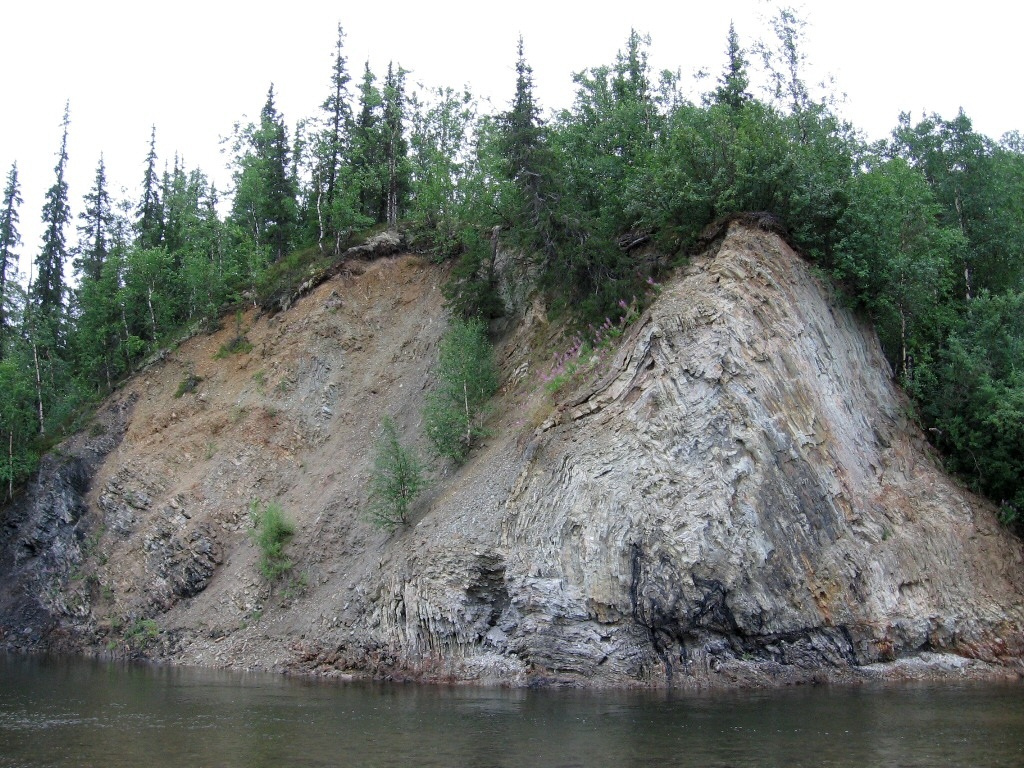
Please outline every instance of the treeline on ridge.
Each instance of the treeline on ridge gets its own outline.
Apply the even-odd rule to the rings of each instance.
[[[27,289],[16,277],[20,191],[16,164],[6,176],[0,220],[0,441],[7,450],[0,471],[8,496],[33,470],[41,450],[76,425],[85,405],[108,392],[155,350],[188,332],[215,325],[226,310],[259,297],[313,264],[327,262],[374,228],[401,227],[419,250],[456,262],[446,294],[452,312],[491,319],[504,312],[494,275],[492,232],[507,246],[531,256],[551,307],[583,323],[617,319],[623,307],[643,300],[648,279],[684,260],[707,223],[736,212],[765,211],[784,224],[793,243],[877,329],[896,376],[913,398],[919,420],[953,472],[999,504],[1007,523],[1024,514],[1024,139],[1015,131],[997,141],[976,132],[966,114],[900,118],[889,139],[871,144],[837,114],[829,93],[819,93],[804,81],[803,21],[785,8],[772,20],[773,39],[745,50],[734,28],[728,30],[724,64],[711,88],[694,96],[682,93],[679,73],[651,71],[647,39],[634,31],[611,63],[577,72],[574,104],[545,116],[534,95],[533,75],[520,40],[513,95],[506,109],[490,114],[466,90],[410,88],[404,68],[391,63],[380,81],[367,63],[357,83],[350,77],[340,25],[327,92],[319,114],[288,129],[270,88],[258,122],[236,125],[232,139],[234,177],[227,216],[207,175],[178,161],[160,174],[154,128],[138,200],[113,199],[101,156],[92,187],[73,220],[65,181],[68,111],[55,174],[42,211],[45,233]],[[766,83],[755,96],[751,75]],[[77,279],[65,281],[67,263]]]

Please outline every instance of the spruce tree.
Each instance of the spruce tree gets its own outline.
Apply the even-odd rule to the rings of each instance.
[[[523,39],[520,35],[517,46],[516,77],[515,93],[509,110],[498,116],[499,138],[497,144],[498,153],[504,160],[504,175],[512,184],[514,189],[512,214],[516,239],[526,248],[541,253],[545,267],[550,266],[556,258],[558,243],[552,208],[555,196],[551,188],[550,163],[551,157],[545,142],[545,135],[540,116],[540,109],[534,97],[533,71],[525,59]]]
[[[18,226],[19,218],[18,209],[22,202],[16,161],[9,171],[3,193],[2,208],[0,208],[0,361],[4,358],[10,331],[10,309],[12,302],[9,286],[13,284],[18,262],[17,248],[21,242]]]
[[[44,227],[42,248],[35,261],[35,275],[30,292],[30,309],[32,316],[33,338],[46,353],[56,350],[62,335],[65,284],[63,270],[67,255],[65,230],[70,221],[71,215],[68,199],[68,186],[66,180],[68,126],[70,121],[69,104],[66,104],[62,125],[62,136],[55,173],[55,182],[46,193],[42,216]]]
[[[737,111],[752,98],[748,91],[749,83],[747,68],[748,64],[744,50],[740,45],[734,24],[730,22],[727,40],[727,61],[725,69],[719,79],[719,84],[712,96],[713,103],[725,105],[733,111]]]
[[[137,243],[141,248],[150,248],[158,246],[162,240],[163,220],[162,206],[159,194],[159,180],[156,167],[157,159],[155,144],[155,124],[152,128],[150,145],[146,160],[146,169],[144,175],[142,196],[137,213],[138,217],[136,225]]]
[[[408,142],[405,136],[404,124],[405,114],[405,77],[407,73],[400,65],[396,69],[389,63],[383,91],[383,144],[386,182],[384,204],[384,221],[392,228],[396,226],[400,213],[404,211],[410,186],[408,159]]]
[[[260,129],[256,141],[256,150],[264,161],[266,200],[267,241],[270,245],[273,260],[280,260],[291,246],[296,214],[296,195],[289,168],[289,146],[283,118],[277,111],[274,99],[274,89],[271,83],[261,117]]]
[[[244,128],[236,127],[235,194],[232,217],[248,234],[255,246],[268,248],[272,261],[280,260],[291,246],[295,228],[297,209],[295,184],[290,172],[289,157],[290,151],[283,119],[276,108],[272,83],[260,117],[259,125],[250,124]]]
[[[376,79],[367,60],[359,89],[359,112],[354,129],[352,159],[354,175],[359,189],[359,213],[372,221],[383,221],[384,209],[382,205],[384,184],[381,174],[383,156],[381,118],[382,95],[376,84]]]
[[[536,161],[541,139],[540,111],[534,99],[533,73],[525,58],[523,37],[519,37],[517,49],[515,94],[509,110],[499,118],[502,134],[500,149],[505,160],[507,178],[526,190],[535,185],[539,176]]]
[[[349,101],[348,85],[351,79],[347,69],[347,60],[343,53],[344,31],[339,23],[335,53],[331,76],[331,93],[321,107],[325,111],[326,127],[321,136],[320,163],[321,167],[320,174],[323,186],[322,208],[329,212],[334,211],[340,167],[351,127],[352,116]]]
[[[103,265],[109,253],[110,230],[113,222],[113,210],[107,187],[106,172],[102,153],[97,166],[93,187],[83,198],[85,208],[79,216],[80,223],[78,230],[80,239],[74,264],[75,270],[83,279],[99,280]]]

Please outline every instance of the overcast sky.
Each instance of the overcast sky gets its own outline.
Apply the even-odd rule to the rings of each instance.
[[[20,210],[23,270],[40,249],[42,197],[52,182],[65,100],[70,100],[69,166],[70,202],[76,218],[102,152],[114,196],[123,186],[135,198],[143,173],[151,126],[156,125],[159,160],[170,164],[178,151],[189,168],[201,167],[224,190],[230,177],[218,142],[238,120],[257,117],[271,81],[287,124],[316,114],[327,93],[338,22],[345,28],[349,71],[357,81],[366,60],[380,77],[391,59],[412,71],[410,82],[470,87],[502,109],[513,95],[516,40],[522,33],[542,106],[548,110],[572,105],[572,72],[611,62],[633,28],[650,36],[653,68],[681,70],[688,89],[691,75],[702,66],[717,76],[724,62],[725,35],[732,19],[745,47],[771,35],[766,22],[776,4],[757,0],[720,0],[716,2],[572,2],[524,0],[503,3],[417,1],[353,2],[186,0],[154,4],[140,0],[49,0],[45,2],[8,2],[0,13],[0,72],[0,174],[17,160],[24,202]],[[998,139],[1005,131],[1024,128],[1024,102],[1019,97],[1019,35],[1024,17],[1022,6],[1002,0],[980,0],[948,7],[900,0],[862,0],[858,3],[815,2],[793,3],[807,21],[808,53],[815,77],[833,74],[838,89],[848,95],[842,112],[873,138],[886,136],[903,110],[917,117],[926,111],[952,117],[962,105],[978,130]]]

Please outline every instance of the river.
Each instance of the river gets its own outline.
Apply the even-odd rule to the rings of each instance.
[[[654,766],[747,767],[846,766],[1024,766],[1024,686],[1009,684],[913,684],[849,687],[807,687],[770,691],[693,694],[489,689],[334,683],[273,675],[0,655],[0,768],[51,766],[161,768],[165,766],[246,766],[489,767]]]

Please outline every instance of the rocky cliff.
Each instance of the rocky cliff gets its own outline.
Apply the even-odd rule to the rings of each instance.
[[[423,452],[420,412],[443,326],[440,268],[408,255],[354,263],[283,313],[244,320],[251,351],[216,357],[238,328],[190,340],[157,361],[110,399],[89,427],[46,461],[37,483],[7,511],[0,540],[0,630],[7,646],[137,654],[185,663],[321,673],[539,684],[700,686],[928,674],[1019,674],[1024,653],[1024,548],[997,524],[993,509],[944,475],[912,421],[873,335],[834,299],[801,259],[775,235],[735,223],[720,241],[671,278],[607,359],[594,361],[553,395],[540,383],[547,355],[559,343],[540,306],[526,306],[498,345],[504,383],[491,418],[492,435],[460,468],[438,464],[410,525],[388,535],[367,524],[363,512],[375,433],[384,414]],[[277,500],[298,529],[287,550],[296,565],[282,581],[269,585],[258,575],[249,508],[252,500]]]

